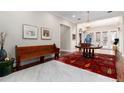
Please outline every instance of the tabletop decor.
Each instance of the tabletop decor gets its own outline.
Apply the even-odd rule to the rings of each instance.
[[[1,46],[0,51],[0,62],[5,60],[6,56],[7,58],[7,53],[5,49],[4,48],[5,41],[6,35],[6,33],[5,32],[1,32],[0,35],[0,48]]]
[[[119,39],[117,38],[115,38],[113,45],[113,50],[116,51],[118,50],[118,46],[117,46],[119,42]]]
[[[87,34],[87,35],[85,39],[85,43],[87,43],[91,44],[92,40],[91,34]]]

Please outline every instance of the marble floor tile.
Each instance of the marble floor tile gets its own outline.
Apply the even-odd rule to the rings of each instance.
[[[0,77],[0,81],[3,82],[116,82],[116,79],[114,79],[100,75],[92,72],[88,71],[75,67],[69,65],[53,60],[51,61],[50,61],[46,63],[31,67],[20,71],[16,72],[4,77]]]

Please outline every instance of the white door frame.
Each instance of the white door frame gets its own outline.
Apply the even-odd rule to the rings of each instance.
[[[61,29],[61,25],[62,25],[66,26],[70,28],[70,32],[69,30],[70,34],[70,49],[68,50],[62,50],[65,51],[70,52],[71,50],[71,30],[72,30],[71,26],[64,24],[60,23],[59,26],[59,42],[60,52],[61,50],[61,31],[60,33]]]

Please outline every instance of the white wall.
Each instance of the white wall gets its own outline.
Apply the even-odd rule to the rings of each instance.
[[[60,47],[60,24],[64,24],[70,26],[71,28],[71,32],[73,29],[73,23],[70,22],[65,20],[64,19],[50,14],[51,13],[43,12],[0,12],[0,32],[7,32],[7,36],[4,48],[7,50],[8,54],[9,55],[13,57],[15,57],[15,45],[23,46],[26,45],[36,45],[51,44],[56,43],[57,46]],[[22,39],[22,24],[27,24],[36,26],[41,27],[47,27],[51,29],[52,37],[51,35],[51,40],[41,40],[40,30],[38,33],[39,33],[38,35],[38,39],[36,40]]]
[[[119,40],[120,44],[119,42],[120,47],[119,48],[120,52],[124,57],[124,16],[122,16],[120,22],[121,22],[120,29],[119,38],[120,36],[120,42]]]
[[[76,47],[76,43],[77,35],[75,40],[72,40],[72,34],[75,34],[76,36],[77,30],[77,24],[73,24],[72,30],[71,33],[71,52],[76,51],[75,45]]]

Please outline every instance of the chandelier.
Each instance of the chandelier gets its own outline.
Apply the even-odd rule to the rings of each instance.
[[[90,11],[85,12],[87,13],[87,15],[86,26],[84,30],[85,31],[89,31],[91,27],[90,26],[90,21],[89,14],[90,16]]]

